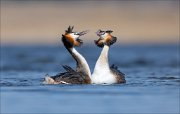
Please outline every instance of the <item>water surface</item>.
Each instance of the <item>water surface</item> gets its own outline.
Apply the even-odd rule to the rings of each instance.
[[[115,45],[110,49],[109,58],[111,64],[115,63],[124,74],[125,72],[127,83],[125,84],[103,85],[43,85],[42,82],[45,74],[55,75],[59,72],[63,72],[61,65],[69,65],[75,68],[75,62],[67,52],[64,47],[60,46],[1,46],[1,77],[0,81],[1,89],[1,113],[73,113],[139,113],[179,113],[179,87],[180,83],[179,70],[180,66],[179,53],[179,47],[176,45],[142,45],[144,46],[135,45],[121,46]],[[86,57],[92,71],[101,49],[94,46],[85,46],[77,49]]]

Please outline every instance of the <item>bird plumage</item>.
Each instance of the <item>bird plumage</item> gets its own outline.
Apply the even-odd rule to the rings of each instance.
[[[103,48],[99,57],[96,63],[93,74],[92,75],[92,82],[96,84],[106,84],[121,83],[125,83],[125,74],[119,71],[117,67],[118,66],[113,65],[110,67],[109,68],[108,54],[110,46],[114,44],[117,40],[118,39],[110,34],[114,31],[108,30],[106,31],[98,30],[96,33],[99,38],[98,40],[95,40],[95,43],[98,47]]]
[[[45,82],[43,83],[50,84],[90,84],[91,82],[90,76],[91,76],[90,70],[88,65],[85,59],[74,47],[79,46],[84,42],[79,38],[79,37],[87,33],[87,31],[83,31],[78,33],[79,32],[73,32],[73,29],[74,27],[69,26],[67,30],[65,30],[65,34],[62,35],[62,41],[65,47],[75,60],[77,65],[76,70],[74,70],[70,67],[66,65],[62,67],[66,70],[66,72],[60,73],[54,76],[49,76],[45,77]]]

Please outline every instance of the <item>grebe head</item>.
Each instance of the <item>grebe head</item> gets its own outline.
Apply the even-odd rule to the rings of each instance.
[[[116,41],[118,39],[110,34],[114,31],[111,30],[103,31],[99,29],[96,33],[97,35],[98,37],[99,35],[99,39],[97,40],[95,40],[95,44],[99,47],[103,47],[105,45],[109,45],[107,46],[113,45]]]
[[[87,31],[78,32],[74,32],[73,30],[74,26],[71,27],[70,25],[66,31],[65,29],[65,34],[62,34],[63,38],[62,36],[62,41],[65,43],[69,43],[67,44],[71,47],[78,46],[82,46],[80,45],[84,42],[80,39],[80,36],[84,35],[89,31],[85,30]]]

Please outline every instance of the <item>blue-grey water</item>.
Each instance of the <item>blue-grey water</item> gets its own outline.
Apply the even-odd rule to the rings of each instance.
[[[60,65],[69,65],[75,68],[75,62],[67,52],[63,46],[1,46],[1,76],[0,80],[1,92],[0,102],[1,102],[0,112],[3,113],[50,113],[123,113],[163,113],[163,114],[167,113],[171,114],[174,113],[180,113],[179,109],[180,105],[179,101],[180,99],[180,72],[179,45],[124,45],[122,46],[117,44],[111,47],[109,55],[110,64],[116,64],[122,72],[126,74],[127,84],[101,85],[43,85],[42,82],[45,74],[53,75],[64,71]],[[92,71],[96,61],[100,53],[101,49],[93,45],[89,47],[85,45],[77,50],[84,55],[88,62]]]

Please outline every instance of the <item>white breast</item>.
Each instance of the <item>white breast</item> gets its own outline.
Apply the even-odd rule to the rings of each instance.
[[[93,73],[92,76],[92,83],[99,84],[112,84],[117,83],[115,76],[110,72],[110,69],[101,67],[97,68],[96,68]]]

